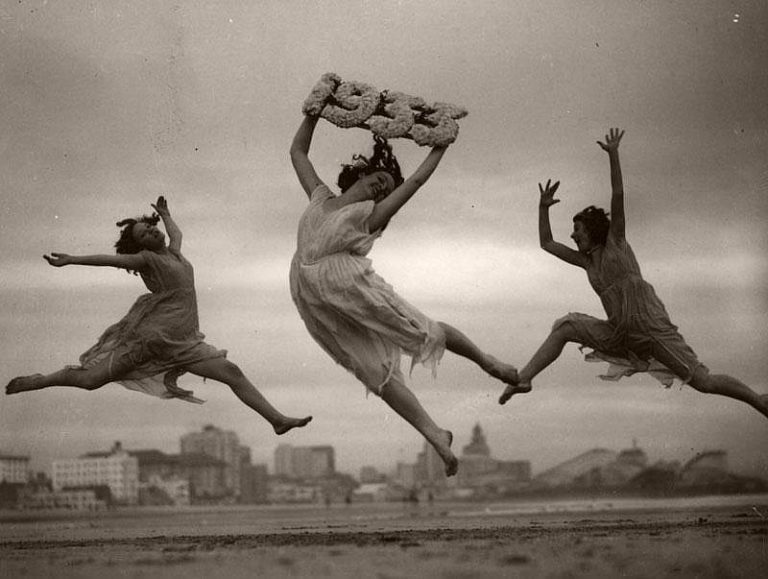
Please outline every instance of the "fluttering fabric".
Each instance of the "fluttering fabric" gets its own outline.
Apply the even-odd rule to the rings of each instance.
[[[226,356],[226,351],[218,349],[204,342],[205,337],[200,331],[192,265],[178,252],[168,251],[161,253],[144,250],[142,254],[147,264],[145,269],[139,272],[150,293],[140,296],[122,319],[105,331],[94,346],[80,356],[82,368],[90,368],[105,361],[110,365],[112,380],[127,388],[162,398],[179,398],[190,402],[203,403],[192,392],[178,387],[176,381],[185,371],[185,366],[209,359]]]
[[[300,219],[296,252],[291,263],[290,284],[292,298],[311,336],[335,361],[351,372],[372,392],[381,395],[383,386],[391,380],[403,381],[400,364],[402,353],[411,356],[412,364],[421,363],[431,368],[433,375],[445,348],[445,334],[440,326],[402,298],[374,271],[370,260],[366,257],[381,232],[369,232],[368,219],[375,207],[374,201],[353,203],[334,211],[326,210],[323,203],[334,196],[327,186],[321,185],[312,192],[309,205]]]

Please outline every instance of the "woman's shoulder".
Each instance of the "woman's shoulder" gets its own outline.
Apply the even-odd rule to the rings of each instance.
[[[163,262],[174,261],[186,261],[180,251],[166,247],[164,251],[155,251],[147,249],[143,249],[139,253],[144,259],[147,264],[153,266],[162,266]]]
[[[626,239],[625,235],[616,235],[613,231],[609,231],[606,241],[606,246],[611,246],[618,249],[630,248],[629,244]]]
[[[326,199],[335,197],[335,196],[328,186],[322,183],[315,187],[312,191],[310,195],[310,200],[314,201],[318,199],[324,200]]]

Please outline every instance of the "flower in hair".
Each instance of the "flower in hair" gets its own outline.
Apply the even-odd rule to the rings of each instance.
[[[368,159],[363,156],[358,154],[358,155],[353,156],[353,161],[351,165],[354,168],[359,170],[368,167],[369,163]]]

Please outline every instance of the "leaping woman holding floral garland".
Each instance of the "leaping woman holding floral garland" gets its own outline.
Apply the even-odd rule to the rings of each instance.
[[[448,477],[456,473],[459,462],[451,450],[452,433],[436,424],[407,386],[400,368],[400,357],[404,353],[412,357],[412,365],[418,362],[431,367],[433,372],[445,349],[473,361],[491,376],[511,385],[518,382],[516,369],[483,352],[459,330],[445,323],[432,320],[402,298],[375,272],[366,256],[391,219],[428,180],[445,154],[446,146],[434,146],[416,171],[407,179],[403,179],[399,165],[387,141],[376,135],[372,157],[356,155],[352,164],[344,165],[337,181],[341,194],[336,196],[318,176],[308,155],[318,116],[306,115],[293,140],[290,150],[293,166],[310,203],[299,221],[297,250],[291,264],[290,283],[292,297],[311,335],[334,360],[351,372],[372,392],[378,396],[425,437],[443,459]]]

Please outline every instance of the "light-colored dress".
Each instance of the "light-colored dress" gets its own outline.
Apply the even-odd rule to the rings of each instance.
[[[372,392],[381,395],[382,387],[391,380],[404,381],[399,365],[402,353],[412,356],[412,367],[417,362],[430,366],[434,374],[445,347],[445,334],[440,326],[403,299],[374,271],[370,260],[366,257],[381,232],[369,232],[368,219],[375,206],[373,201],[358,202],[334,211],[324,209],[324,202],[335,197],[326,185],[321,185],[312,192],[309,205],[299,221],[297,249],[291,264],[290,277],[291,295],[310,334],[333,359],[352,373]]]
[[[141,252],[147,265],[139,274],[150,292],[139,297],[124,317],[105,331],[97,343],[80,357],[81,367],[88,368],[107,360],[111,367],[112,379],[129,389],[164,398],[177,398],[198,403],[202,402],[189,391],[178,388],[175,381],[184,371],[185,366],[199,361],[226,356],[226,352],[205,343],[199,327],[193,267],[180,253],[169,250],[161,253],[145,250]]]
[[[687,384],[701,363],[670,320],[668,313],[652,286],[642,278],[640,268],[630,246],[624,238],[618,239],[609,234],[599,263],[590,265],[587,269],[588,281],[599,296],[609,320],[601,320],[585,314],[571,313],[555,322],[554,329],[567,322],[576,329],[579,343],[595,350],[585,356],[588,361],[608,361],[610,370],[600,378],[614,380],[639,372],[647,372],[669,387],[675,377]],[[659,358],[665,360],[666,365],[659,362]]]

